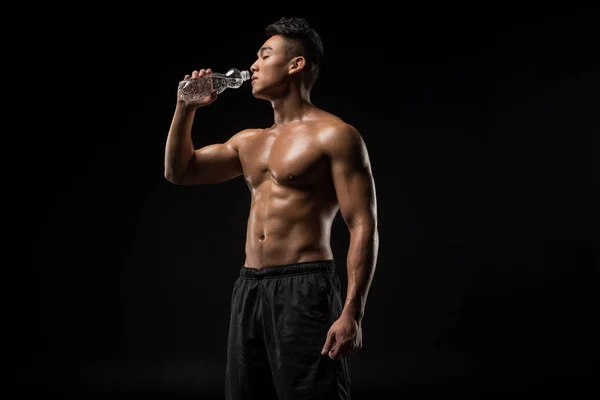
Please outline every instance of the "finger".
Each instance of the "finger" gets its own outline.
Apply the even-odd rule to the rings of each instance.
[[[340,359],[343,354],[342,349],[343,348],[339,346],[337,346],[332,349],[332,350],[329,351],[328,355],[332,360],[336,360]]]
[[[198,77],[201,77],[205,75],[206,73],[206,69],[200,69],[198,72]]]
[[[217,97],[217,95],[216,90],[214,90],[207,96],[206,96],[210,102],[215,101]]]
[[[340,340],[339,342],[338,340],[338,345],[333,348],[329,353],[329,357],[334,360],[335,360],[351,355],[353,351],[353,347],[350,341],[344,341]]]
[[[196,70],[195,69],[192,73],[191,77],[193,78],[191,79],[196,79],[198,76],[198,71]]]
[[[185,75],[184,79],[189,79],[190,77],[189,73],[188,75]]]
[[[334,344],[335,340],[335,336],[333,332],[328,332],[327,338],[323,348],[321,352],[322,355],[326,355],[330,351]]]
[[[211,74],[212,73],[212,69],[208,68],[207,70],[206,68],[206,74]]]

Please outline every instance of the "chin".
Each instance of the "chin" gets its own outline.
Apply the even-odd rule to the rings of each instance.
[[[260,90],[253,89],[252,92],[252,94],[255,98],[260,99],[268,100],[269,97],[265,93],[260,91]]]

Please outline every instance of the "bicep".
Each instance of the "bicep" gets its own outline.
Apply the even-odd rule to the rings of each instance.
[[[356,226],[364,224],[375,224],[377,211],[376,190],[367,148],[361,138],[356,134],[332,154],[332,175],[341,215],[350,229]]]
[[[183,179],[186,184],[207,184],[223,182],[234,178],[242,174],[242,167],[239,158],[238,152],[230,142],[225,143],[215,144],[208,145],[194,151],[194,153],[191,159]]]

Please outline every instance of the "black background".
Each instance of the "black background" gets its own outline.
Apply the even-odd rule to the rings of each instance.
[[[229,302],[233,282],[242,264],[249,194],[242,178],[212,186],[177,187],[163,178],[164,145],[175,106],[177,82],[194,69],[207,68],[223,72],[232,67],[249,69],[264,38],[263,27],[283,16],[305,16],[321,34],[325,48],[324,70],[312,94],[313,103],[357,126],[368,146],[379,196],[380,258],[363,320],[364,349],[352,359],[355,398],[399,398],[411,394],[457,393],[487,399],[495,395],[564,393],[577,396],[593,386],[596,350],[592,300],[596,290],[599,242],[598,227],[599,80],[597,10],[563,7],[463,6],[386,6],[369,2],[324,10],[324,5],[302,3],[284,10],[261,4],[167,4],[130,11],[100,6],[86,10],[55,10],[47,29],[38,29],[28,53],[29,76],[46,78],[32,88],[46,95],[18,101],[21,147],[5,147],[6,158],[16,157],[6,175],[16,179],[17,208],[7,208],[7,219],[17,219],[13,237],[18,237],[18,279],[6,281],[7,288],[19,291],[9,306],[15,316],[18,379],[22,390],[84,398],[221,398]],[[268,126],[273,122],[271,105],[253,98],[248,85],[222,94],[217,102],[197,113],[192,137],[197,146],[224,141],[243,128]],[[344,284],[348,233],[338,215],[332,242],[341,279]]]

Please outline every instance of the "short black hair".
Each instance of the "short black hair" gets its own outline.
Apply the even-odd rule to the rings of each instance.
[[[295,40],[301,46],[294,46],[288,50],[293,55],[300,55],[305,58],[309,67],[307,71],[309,72],[306,76],[307,80],[306,82],[309,89],[313,86],[319,75],[322,63],[324,50],[322,41],[320,36],[314,28],[312,28],[306,19],[299,17],[283,17],[278,21],[270,24],[265,28],[265,32],[268,38],[275,35],[280,35],[286,38]]]

